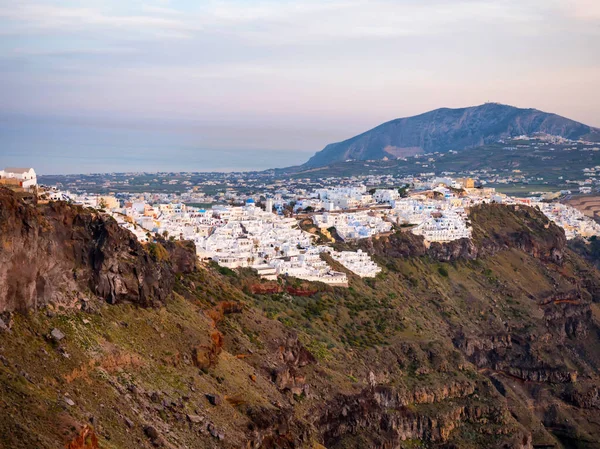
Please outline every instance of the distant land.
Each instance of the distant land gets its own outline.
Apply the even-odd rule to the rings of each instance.
[[[500,139],[542,133],[558,136],[573,140],[581,139],[594,142],[600,141],[600,129],[589,126],[564,117],[530,108],[526,109],[495,103],[487,103],[478,106],[455,109],[441,108],[416,116],[392,120],[354,137],[344,141],[327,145],[322,151],[318,152],[304,164],[304,168],[322,167],[334,163],[350,160],[366,161],[371,160],[395,159],[424,153],[456,151],[481,146],[496,142]]]
[[[298,166],[275,170],[275,175],[280,178],[313,179],[332,177],[346,177],[372,175],[376,176],[383,175],[421,176],[427,173],[482,177],[486,179],[497,177],[510,177],[515,179],[510,183],[521,182],[536,184],[539,179],[540,184],[553,186],[558,190],[569,188],[567,181],[583,180],[589,177],[587,170],[600,165],[600,145],[596,143],[555,142],[554,139],[533,138],[531,139],[510,139],[458,151],[429,153],[397,159],[365,161],[357,160],[331,163],[320,167]]]
[[[279,167],[274,173],[281,176],[304,176],[353,175],[378,172],[403,172],[452,171],[456,161],[464,169],[507,168],[533,171],[565,169],[564,159],[569,158],[569,168],[574,170],[594,166],[595,154],[546,155],[542,163],[534,156],[526,158],[526,151],[508,154],[498,142],[519,136],[540,133],[558,136],[573,140],[581,139],[600,143],[600,130],[555,114],[493,103],[458,109],[442,108],[412,117],[393,120],[347,140],[329,145],[305,162],[311,154],[311,150],[258,149],[250,137],[245,148],[210,148],[201,137],[205,129],[197,135],[192,132],[179,132],[168,127],[160,128],[99,126],[57,121],[0,119],[0,135],[2,139],[0,166],[34,166],[39,175],[144,172],[249,172],[267,170]],[[435,160],[428,164],[410,157],[430,153]],[[459,156],[451,154],[451,150],[469,153]],[[374,161],[381,162],[381,166],[373,166]]]

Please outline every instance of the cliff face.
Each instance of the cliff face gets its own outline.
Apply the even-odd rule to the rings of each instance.
[[[508,431],[514,432],[513,440],[504,444],[515,449],[531,449],[531,438],[527,432],[516,426],[507,415],[507,408],[502,398],[485,385],[475,385],[469,382],[452,382],[447,385],[433,389],[423,388],[407,393],[399,393],[392,388],[375,386],[351,396],[338,396],[328,403],[317,424],[324,435],[324,442],[327,447],[337,447],[347,434],[362,433],[369,436],[363,440],[368,447],[400,447],[404,441],[419,441],[426,440],[432,443],[442,444],[448,441],[452,432],[459,427],[471,424],[493,423],[497,428],[498,436]],[[447,402],[447,407],[431,415],[423,414],[419,408],[427,404],[438,404]],[[494,402],[473,402],[469,400],[476,392],[480,394],[485,392],[494,398]]]
[[[349,289],[287,279],[265,283],[250,270],[220,271],[210,266],[196,266],[193,245],[183,242],[159,242],[141,247],[130,234],[99,213],[60,203],[30,207],[0,190],[0,300],[0,446],[13,448],[100,447],[180,448],[411,449],[416,447],[476,449],[484,448],[511,449],[593,447],[600,438],[598,421],[600,372],[600,328],[597,317],[600,294],[600,273],[566,247],[563,233],[534,209],[489,205],[471,210],[474,239],[425,247],[421,238],[405,232],[360,242],[385,269],[374,279],[349,276]]]
[[[387,236],[364,240],[358,243],[365,250],[375,256],[394,259],[399,258],[428,256],[437,261],[446,262],[461,260],[474,260],[480,257],[489,257],[503,250],[516,249],[543,261],[561,264],[567,245],[567,241],[563,231],[540,211],[529,207],[489,204],[472,208],[469,214],[469,220],[473,228],[473,239],[461,239],[445,243],[433,242],[426,248],[423,237],[414,235],[410,231],[398,232]]]
[[[38,308],[51,302],[58,305],[71,306],[91,295],[98,295],[110,303],[127,301],[149,306],[155,301],[163,302],[171,293],[174,283],[174,276],[177,271],[189,272],[195,268],[195,249],[171,242],[153,255],[144,248],[131,233],[124,230],[111,218],[97,212],[64,203],[52,203],[41,206],[28,205],[19,200],[8,190],[0,189],[0,311],[25,310]]]
[[[523,109],[501,104],[488,103],[479,106],[456,109],[442,108],[419,115],[390,121],[364,133],[344,141],[328,145],[321,151],[315,154],[305,165],[309,167],[317,167],[349,159],[364,160],[403,157],[426,152],[457,150],[478,146],[504,138],[541,132],[576,140],[580,138],[596,141],[600,141],[600,130],[557,115],[533,109]]]
[[[600,278],[598,271],[583,261],[569,249],[563,231],[550,221],[538,210],[533,208],[490,204],[472,208],[468,216],[473,228],[473,238],[425,247],[421,238],[406,232],[364,241],[359,245],[392,270],[402,272],[410,284],[417,285],[414,264],[441,263],[451,267],[449,277],[460,276],[460,270],[466,270],[459,280],[450,281],[454,286],[451,295],[460,295],[458,301],[447,297],[440,306],[445,314],[457,313],[457,302],[464,301],[472,310],[454,322],[456,327],[450,333],[454,346],[497,386],[498,391],[510,401],[518,401],[529,396],[546,427],[557,426],[560,441],[567,447],[578,444],[572,434],[589,432],[589,426],[566,425],[560,420],[581,420],[585,407],[594,407],[597,390],[592,386],[599,380],[600,358],[599,324],[594,315],[599,299]],[[520,407],[512,407],[511,412],[522,422],[532,419],[531,414]],[[427,282],[426,288],[431,301],[441,294],[437,282]],[[544,444],[550,440],[544,429],[533,430],[535,444]],[[474,291],[465,286],[482,274],[486,281],[476,280],[481,286]],[[475,326],[474,313],[486,317],[485,324]],[[600,429],[592,425],[595,433]]]

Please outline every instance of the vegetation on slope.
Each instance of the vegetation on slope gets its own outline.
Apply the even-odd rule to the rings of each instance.
[[[223,271],[210,266],[175,273],[173,294],[149,308],[123,301],[112,304],[92,296],[72,305],[52,301],[23,313],[3,313],[0,338],[0,447],[78,448],[173,447],[354,448],[375,447],[502,447],[523,448],[545,444],[557,447],[597,448],[600,426],[596,417],[600,362],[598,321],[600,274],[565,246],[564,236],[534,210],[490,206],[472,212],[477,254],[451,249],[413,252],[420,242],[402,233],[375,240],[367,246],[384,269],[375,279],[362,279],[348,272],[350,288],[337,288],[290,279],[262,281],[250,270]],[[165,242],[164,263],[173,264],[173,249]]]

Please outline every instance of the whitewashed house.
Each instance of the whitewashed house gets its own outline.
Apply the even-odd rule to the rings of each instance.
[[[12,184],[11,180],[17,185],[26,189],[28,189],[37,185],[37,176],[33,168],[23,168],[9,167],[2,170],[0,170],[0,179],[7,180]]]

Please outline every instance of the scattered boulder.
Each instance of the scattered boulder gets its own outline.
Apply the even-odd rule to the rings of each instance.
[[[207,429],[211,436],[218,439],[222,440],[224,439],[224,435],[223,434],[218,432],[217,428],[211,423],[210,422],[207,426]]]
[[[187,419],[192,423],[197,424],[203,422],[204,418],[205,417],[199,416],[201,415],[187,414]]]
[[[211,340],[209,345],[203,345],[193,348],[192,353],[192,360],[195,366],[203,370],[210,368],[216,365],[224,343],[223,335],[219,331],[215,330],[211,335]]]
[[[56,328],[55,328],[51,331],[50,335],[53,340],[57,342],[58,342],[64,339],[65,338],[65,334],[63,332]]]
[[[216,406],[220,405],[222,402],[222,401],[221,397],[215,394],[204,394],[211,405]]]
[[[160,436],[158,432],[155,427],[149,425],[144,427],[144,432],[147,437],[153,442],[158,440]]]
[[[6,311],[1,313],[0,314],[0,331],[10,331],[13,325],[13,315],[10,311]]]

